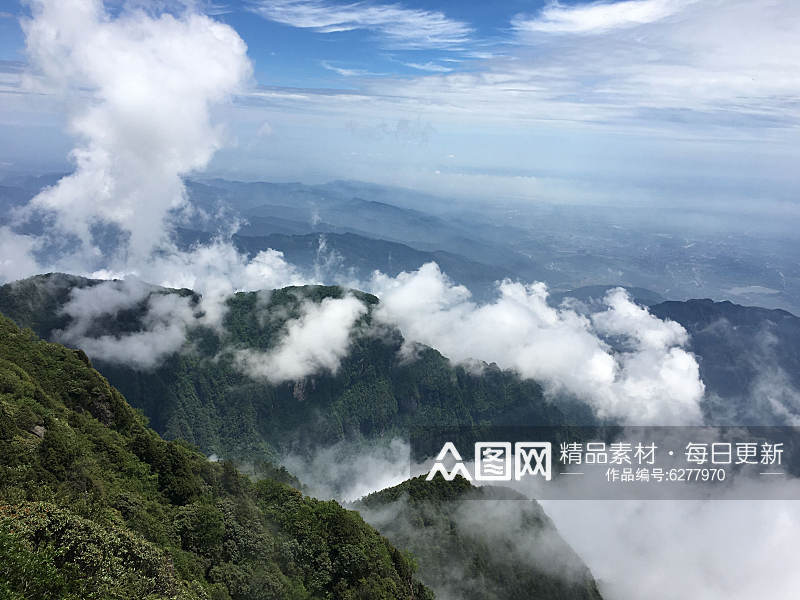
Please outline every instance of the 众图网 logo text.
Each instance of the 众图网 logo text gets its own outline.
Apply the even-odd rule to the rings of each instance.
[[[438,472],[446,481],[452,481],[458,474],[470,481],[503,481],[520,480],[527,476],[538,477],[550,482],[552,475],[552,446],[550,442],[517,442],[513,444],[513,452],[511,442],[475,442],[474,447],[474,474],[469,472],[460,454],[452,442],[445,442],[426,478],[429,482]],[[445,465],[448,457],[452,465],[450,469]]]

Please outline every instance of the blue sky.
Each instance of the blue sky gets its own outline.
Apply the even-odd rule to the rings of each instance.
[[[200,9],[235,28],[247,44],[258,82],[269,86],[350,88],[356,85],[347,79],[357,76],[411,76],[434,72],[449,72],[472,69],[474,59],[501,52],[513,39],[512,19],[518,15],[540,10],[544,3],[536,1],[514,0],[506,3],[469,2],[342,3],[326,2],[222,2],[200,4]],[[16,17],[29,13],[24,3],[14,0],[3,0],[0,5],[0,60],[24,61],[24,36]],[[118,10],[120,2],[106,2],[110,9]]]
[[[531,9],[531,2],[490,3],[446,2],[438,4],[416,2],[390,5],[372,4],[363,6],[360,22],[357,8],[343,9],[337,4],[310,4],[314,12],[300,10],[302,4],[284,6],[274,3],[248,3],[219,17],[237,29],[248,44],[257,67],[256,76],[262,84],[283,86],[349,88],[357,87],[354,77],[416,76],[425,73],[441,73],[469,69],[476,56],[498,51],[509,41],[509,20],[523,7]],[[330,25],[313,27],[316,22]],[[366,13],[370,8],[377,9],[373,14]],[[254,20],[253,13],[264,18]]]
[[[619,0],[615,2],[467,1],[338,2],[334,0],[254,0],[246,2],[195,2],[193,8],[231,26],[246,43],[254,74],[249,88],[214,114],[226,126],[228,146],[217,153],[209,168],[212,173],[250,179],[320,181],[344,177],[411,187],[453,196],[592,203],[680,203],[795,212],[800,111],[800,4],[791,0]],[[18,20],[29,8],[15,1],[0,1],[0,136],[0,159],[7,168],[66,167],[71,140],[63,133],[70,107],[33,94],[21,83],[26,61],[25,40]],[[111,18],[132,8],[179,13],[178,5],[167,1],[106,2]]]

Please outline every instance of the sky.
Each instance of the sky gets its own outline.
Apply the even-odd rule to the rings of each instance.
[[[316,182],[349,178],[412,188],[458,198],[584,203],[673,205],[677,208],[706,203],[729,210],[758,208],[797,216],[800,97],[800,5],[793,0],[626,0],[611,2],[516,0],[506,2],[281,0],[211,1],[192,0],[189,9],[231,26],[245,43],[253,73],[231,100],[214,108],[213,119],[224,127],[224,137],[206,172],[238,179]],[[1,0],[0,9],[0,166],[6,170],[70,170],[69,103],[38,88],[21,24],[37,3]],[[109,19],[133,11],[183,13],[187,5],[173,0],[106,1]]]

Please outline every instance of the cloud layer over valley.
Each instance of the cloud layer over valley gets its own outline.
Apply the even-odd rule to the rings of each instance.
[[[688,340],[687,333],[679,324],[658,319],[636,304],[620,288],[606,295],[604,310],[586,315],[568,306],[553,308],[547,304],[547,286],[541,283],[527,285],[506,281],[499,284],[499,298],[483,306],[472,302],[467,288],[452,284],[433,262],[412,273],[402,273],[395,278],[376,273],[371,289],[383,300],[377,311],[378,320],[398,326],[408,342],[420,342],[437,348],[454,361],[468,362],[474,359],[497,363],[500,367],[515,370],[522,376],[542,381],[549,392],[571,394],[590,402],[600,416],[638,424],[687,424],[701,422],[700,403],[704,390],[695,357],[682,348]],[[622,339],[626,351],[613,353],[604,338]]]

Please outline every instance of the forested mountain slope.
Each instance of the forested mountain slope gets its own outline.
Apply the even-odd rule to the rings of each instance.
[[[323,502],[306,498],[293,488],[268,478],[253,484],[227,463],[212,463],[187,444],[163,441],[91,365],[84,353],[38,340],[32,332],[19,329],[9,320],[0,316],[0,597],[17,600],[162,599],[266,600],[279,599],[433,598],[431,593],[412,577],[412,562],[354,513],[331,501]]]
[[[538,504],[509,489],[488,486],[474,487],[459,475],[451,483],[438,476],[429,482],[420,476],[394,487],[371,494],[354,505],[364,517],[393,542],[411,550],[419,561],[419,577],[435,591],[437,598],[449,600],[600,600],[601,596],[592,575],[581,560],[559,535],[552,523]]]

